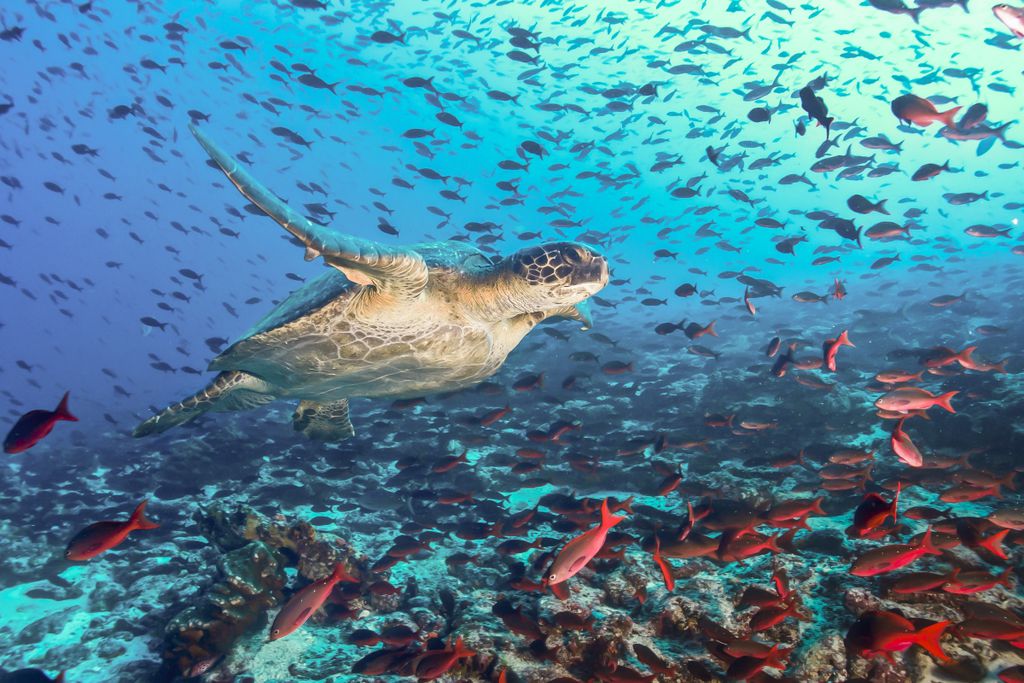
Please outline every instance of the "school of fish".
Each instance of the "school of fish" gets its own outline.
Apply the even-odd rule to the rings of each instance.
[[[1024,242],[1019,90],[1024,93],[1024,7],[967,0],[648,0],[625,3],[348,0],[23,2],[0,6],[0,273],[3,399],[6,405],[3,539],[0,683],[387,680],[518,683],[1024,681],[1024,381]],[[360,298],[335,328],[370,319],[371,294],[388,294],[388,250],[447,241],[480,251],[490,268],[544,243],[597,264],[593,282],[566,307],[542,311],[472,386],[419,396],[365,390],[351,439],[305,439],[292,406],[245,387],[231,399],[149,440],[131,439],[132,427],[195,386],[208,364],[291,292],[336,267]],[[441,372],[413,355],[426,342],[395,336],[394,373]],[[361,260],[331,252],[321,235],[362,239]],[[385,313],[379,335],[404,328]]]

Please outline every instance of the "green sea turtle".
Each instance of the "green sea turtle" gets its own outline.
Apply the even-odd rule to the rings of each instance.
[[[539,321],[558,315],[591,325],[586,300],[604,287],[608,279],[607,261],[589,246],[566,241],[529,247],[495,263],[467,243],[449,241],[394,247],[345,235],[312,223],[266,189],[194,126],[191,131],[229,180],[249,199],[306,246],[306,261],[320,256],[332,268],[285,299],[242,338],[212,360],[208,369],[220,372],[207,387],[142,422],[133,432],[136,437],[154,434],[190,421],[208,411],[247,410],[278,399],[300,399],[293,426],[312,438],[338,440],[354,435],[347,404],[350,397],[413,397],[470,386],[498,371],[510,352]]]

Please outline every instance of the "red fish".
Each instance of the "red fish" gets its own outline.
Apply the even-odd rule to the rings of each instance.
[[[479,426],[488,426],[492,424],[507,415],[511,410],[510,406],[506,405],[505,407],[490,411],[479,418]]]
[[[313,582],[298,591],[291,597],[278,614],[273,623],[270,632],[269,641],[273,641],[284,637],[292,633],[304,624],[323,604],[330,595],[336,584],[343,581],[357,583],[357,579],[348,574],[343,564],[337,563],[331,575]]]
[[[880,372],[875,375],[875,380],[884,384],[895,384],[916,381],[921,381],[924,370],[917,373],[912,373],[900,370],[892,370]]]
[[[1001,498],[1000,487],[996,485],[985,487],[977,487],[966,484],[962,484],[946,490],[941,493],[939,497],[940,501],[951,503],[956,503],[976,501],[991,496]]]
[[[653,558],[660,570],[664,580],[666,588],[669,592],[673,591],[675,584],[675,580],[671,573],[671,568],[661,555],[660,550],[660,539],[655,534],[655,550],[653,554]]]
[[[417,678],[421,681],[428,681],[437,679],[447,672],[462,658],[473,656],[477,653],[466,648],[461,636],[456,639],[455,644],[442,650],[428,650],[416,658],[413,665]]]
[[[727,680],[740,681],[747,681],[755,678],[766,668],[785,669],[785,658],[789,651],[781,655],[778,644],[771,647],[763,656],[751,655],[744,655],[737,658],[730,663],[726,673]]]
[[[1024,683],[1024,665],[1017,665],[1003,670],[998,674],[999,680],[1003,683]]]
[[[609,530],[623,520],[625,516],[616,516],[609,511],[607,498],[601,504],[601,520],[598,526],[587,531],[568,542],[558,554],[544,580],[545,585],[554,585],[565,581],[580,571],[601,549],[605,542]]]
[[[853,526],[858,535],[862,536],[879,527],[891,516],[894,526],[896,522],[899,497],[901,490],[901,482],[898,482],[896,493],[891,503],[887,502],[878,493],[870,493],[866,495],[854,512]]]
[[[949,401],[960,392],[952,391],[940,395],[936,395],[918,387],[901,387],[887,393],[875,401],[874,405],[881,410],[902,413],[906,413],[916,410],[926,410],[937,405],[951,413],[956,413]]]
[[[1008,589],[1012,589],[1012,567],[1007,567],[999,576],[990,576],[987,571],[975,571],[961,572],[960,568],[955,568],[949,576],[947,582],[942,585],[942,590],[948,593],[963,595],[970,595],[992,589],[997,585],[1002,585]]]
[[[19,453],[29,449],[49,434],[58,421],[79,421],[76,417],[69,412],[68,403],[69,392],[66,392],[57,407],[54,411],[41,410],[33,410],[21,416],[6,436],[3,445],[4,452],[11,454]]]
[[[846,296],[847,292],[842,282],[837,277],[834,282],[832,293],[833,297],[838,300],[842,300]]]
[[[951,128],[955,128],[955,116],[962,106],[954,107],[944,112],[939,112],[929,100],[911,94],[907,94],[894,99],[891,104],[891,108],[895,116],[901,121],[926,127],[935,122],[939,122]]]
[[[520,392],[533,390],[544,387],[543,386],[544,373],[540,373],[536,374],[527,374],[523,375],[514,382],[513,389]]]
[[[899,544],[884,546],[870,550],[858,557],[851,567],[850,573],[856,576],[867,577],[889,572],[907,566],[926,554],[940,555],[941,551],[932,544],[932,535],[930,527],[917,544]]]
[[[845,346],[854,347],[854,345],[849,339],[848,332],[844,329],[836,339],[827,339],[823,345],[823,357],[824,363],[829,370],[835,372],[837,368],[836,357],[840,347]]]
[[[783,622],[786,618],[791,617],[805,621],[810,619],[800,612],[797,604],[780,604],[761,607],[753,616],[749,624],[750,631],[753,633],[758,633],[766,630],[778,624]]]
[[[850,650],[866,657],[872,657],[880,653],[892,662],[892,652],[901,652],[915,644],[920,646],[945,663],[951,659],[942,649],[940,640],[943,634],[950,625],[948,621],[938,622],[917,630],[910,621],[895,613],[883,611],[871,611],[862,615],[850,628],[846,637],[846,643]]]
[[[890,443],[894,452],[901,461],[912,467],[921,467],[923,464],[923,456],[907,434],[903,430],[903,425],[906,419],[905,417],[898,420],[891,435]]]
[[[82,561],[87,560],[117,546],[124,541],[131,531],[156,529],[159,525],[146,518],[144,513],[148,500],[144,500],[137,506],[128,520],[124,522],[116,521],[102,521],[90,525],[76,534],[69,543],[65,552],[66,559],[74,561]]]
[[[65,683],[65,671],[60,672],[56,678],[52,679],[41,670],[34,668],[28,668],[24,669],[20,669],[7,673],[0,678],[4,682],[10,681],[10,683]]]
[[[922,363],[925,367],[934,369],[944,367],[958,362],[962,367],[966,363],[970,363],[972,354],[976,350],[977,346],[969,346],[959,352],[946,347],[938,347],[931,350],[926,357],[922,359]]]
[[[467,458],[468,450],[464,450],[462,454],[458,456],[447,456],[436,461],[431,470],[434,474],[444,473],[453,469],[461,463],[467,463]]]

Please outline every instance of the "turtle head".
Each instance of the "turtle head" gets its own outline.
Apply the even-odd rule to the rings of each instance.
[[[507,257],[495,265],[495,299],[489,301],[487,306],[497,318],[506,318],[525,313],[543,312],[571,307],[581,303],[607,285],[609,274],[607,261],[603,256],[588,246],[570,242],[553,242],[523,249]]]
[[[546,305],[569,305],[581,302],[602,289],[608,282],[608,266],[604,257],[589,247],[581,244],[569,242],[554,242],[523,249],[508,257],[507,261],[512,273]]]

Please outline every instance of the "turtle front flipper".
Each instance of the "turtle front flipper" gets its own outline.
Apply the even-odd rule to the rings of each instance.
[[[550,310],[545,312],[545,319],[551,317],[559,317],[568,318],[582,323],[580,330],[587,331],[593,327],[593,318],[590,306],[589,299],[585,301],[559,309]]]
[[[132,433],[135,438],[164,432],[172,427],[188,423],[207,411],[230,411],[251,409],[273,401],[276,397],[270,384],[248,373],[237,371],[221,372],[206,388],[177,403],[169,406],[159,413],[139,424]]]
[[[311,222],[269,191],[195,126],[190,125],[190,130],[212,159],[241,193],[297,238],[306,248],[306,261],[322,256],[326,263],[342,271],[354,283],[373,286],[383,292],[400,297],[413,297],[421,293],[428,280],[428,269],[422,257],[413,250],[383,245],[372,241],[342,234]]]
[[[327,403],[322,403],[306,400],[300,402],[293,416],[293,423],[295,430],[303,432],[306,436],[314,440],[333,441],[341,441],[352,437],[355,432],[349,417],[349,403],[347,398]]]

